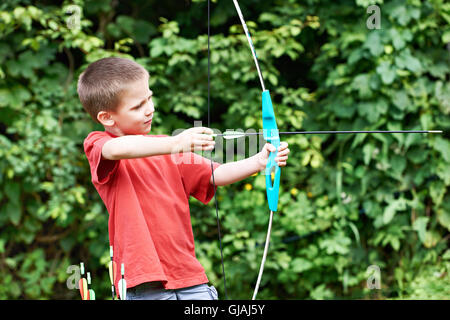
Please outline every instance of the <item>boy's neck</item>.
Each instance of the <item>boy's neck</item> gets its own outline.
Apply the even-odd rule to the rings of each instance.
[[[120,129],[113,127],[114,128],[108,127],[103,127],[105,128],[105,132],[106,132],[116,137],[124,136],[127,135],[123,133]],[[146,134],[141,134],[144,135]]]
[[[124,135],[122,131],[119,129],[115,127],[105,127],[105,131],[117,137],[122,136]]]

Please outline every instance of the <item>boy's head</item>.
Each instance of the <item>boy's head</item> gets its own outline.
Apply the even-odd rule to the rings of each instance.
[[[149,75],[147,71],[139,64],[129,59],[114,57],[100,59],[92,63],[88,67],[80,76],[78,82],[77,91],[81,102],[84,108],[91,116],[96,121],[102,124],[106,130],[118,136],[130,134],[147,134],[151,128],[151,121],[154,111],[154,106],[152,100],[152,93],[149,89],[148,83]]]

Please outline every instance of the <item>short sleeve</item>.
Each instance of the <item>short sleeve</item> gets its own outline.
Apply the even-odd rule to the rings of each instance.
[[[188,153],[184,153],[181,160],[178,165],[182,176],[186,194],[192,196],[206,205],[214,195],[214,187],[210,182],[213,170],[214,170],[221,165],[216,162],[212,162],[212,169],[211,166],[211,160],[210,160],[192,152]]]
[[[105,132],[96,132],[98,131],[90,133],[84,142],[84,150],[88,160],[90,167],[91,171],[92,181],[95,184],[106,184],[114,174],[117,169],[119,165],[120,160],[110,160],[102,158],[102,148],[105,143],[113,138]]]

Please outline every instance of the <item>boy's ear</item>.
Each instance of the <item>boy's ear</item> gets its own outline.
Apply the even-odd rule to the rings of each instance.
[[[115,122],[112,116],[109,112],[105,111],[100,111],[97,115],[97,120],[103,125],[109,127],[114,125],[115,123]]]

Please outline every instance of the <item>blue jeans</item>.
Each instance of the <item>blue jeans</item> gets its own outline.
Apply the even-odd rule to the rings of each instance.
[[[217,290],[212,286],[208,286],[207,284],[203,284],[185,288],[175,289],[165,289],[161,282],[149,282],[127,289],[127,300],[218,300]]]

